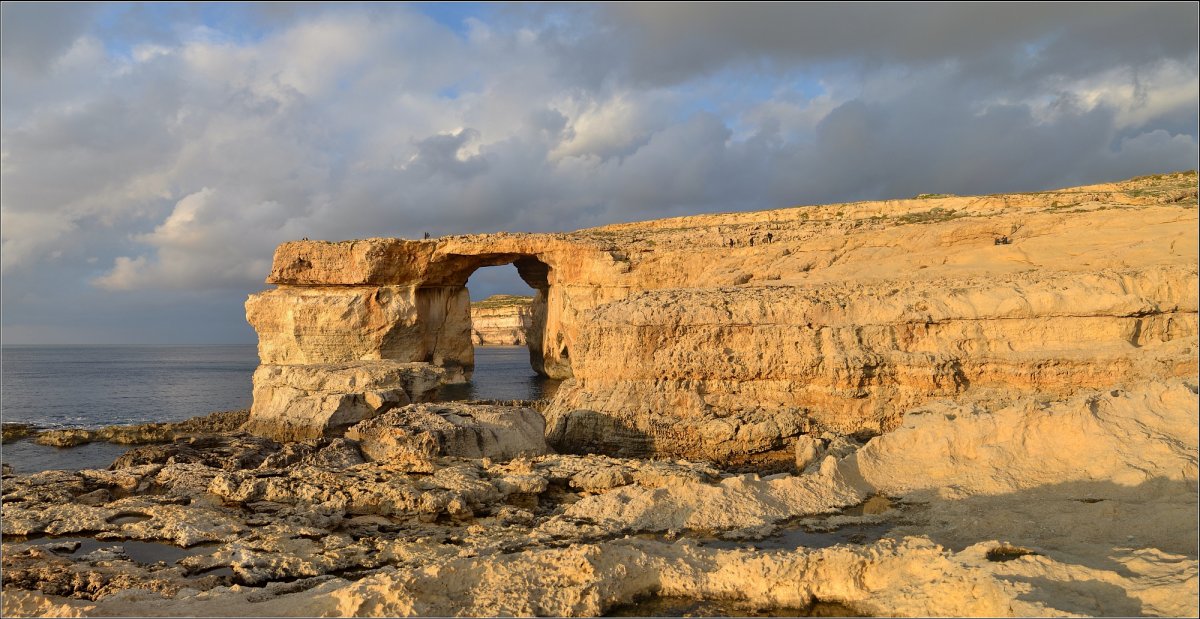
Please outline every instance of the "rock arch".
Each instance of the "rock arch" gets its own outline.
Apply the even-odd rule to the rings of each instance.
[[[552,306],[559,280],[554,252],[522,247],[495,247],[477,243],[454,247],[438,247],[438,242],[417,242],[387,239],[338,243],[311,242],[286,243],[279,248],[269,282],[279,287],[253,296],[247,301],[247,318],[259,334],[260,361],[265,364],[300,365],[383,360],[432,363],[452,373],[469,374],[473,366],[467,279],[479,268],[513,263],[522,279],[535,290],[534,325],[529,344],[532,367],[541,374],[555,378],[571,377],[566,341],[570,339]]]
[[[510,264],[516,266],[519,276],[536,292],[531,306],[532,324],[526,336],[531,366],[538,374],[557,379],[569,378],[572,374],[569,361],[563,353],[566,349],[565,345],[545,347],[544,343],[562,339],[562,334],[556,332],[552,338],[545,338],[547,302],[551,295],[550,275],[553,269],[536,254],[482,253],[447,255],[446,260],[451,267],[418,284],[414,295],[418,311],[418,319],[427,340],[420,348],[426,352],[423,361],[452,369],[456,363],[468,379],[473,369],[473,346],[470,341],[470,300],[466,284],[471,275],[480,268]],[[406,357],[403,345],[394,354],[398,357]]]
[[[534,289],[533,324],[528,340],[531,365],[539,374],[560,380],[573,376],[569,352],[576,332],[568,289],[581,284],[613,260],[606,252],[542,235],[499,234],[434,240],[373,239],[342,242],[305,241],[284,243],[277,249],[268,282],[277,288],[249,296],[246,318],[258,333],[260,366],[255,375],[251,430],[282,440],[294,440],[335,433],[349,422],[377,414],[391,406],[430,397],[439,384],[466,381],[474,367],[467,279],[479,268],[513,263],[522,279]]]

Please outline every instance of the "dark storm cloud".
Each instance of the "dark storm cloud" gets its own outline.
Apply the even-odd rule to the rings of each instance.
[[[487,167],[487,160],[480,156],[459,156],[462,150],[470,141],[479,139],[479,131],[467,128],[452,134],[441,134],[425,138],[415,143],[417,153],[409,165],[422,168],[429,175],[442,174],[452,179],[462,181],[485,171]]]
[[[96,9],[94,5],[71,3],[4,2],[0,7],[0,66],[7,71],[11,70],[26,73],[34,73],[45,70],[75,43],[77,37],[87,29]]]
[[[855,3],[809,3],[791,4],[729,3],[696,5],[673,3],[614,3],[598,11],[606,30],[582,39],[592,46],[602,40],[621,56],[632,79],[653,83],[675,83],[711,72],[733,63],[761,62],[761,68],[787,71],[797,63],[855,60],[867,66],[888,64],[921,65],[946,61],[1002,67],[1023,78],[1047,74],[1084,75],[1117,63],[1138,65],[1166,58],[1183,59],[1196,56],[1195,3],[977,3],[949,4]]]

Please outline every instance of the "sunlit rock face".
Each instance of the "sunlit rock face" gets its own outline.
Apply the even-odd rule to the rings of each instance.
[[[296,441],[337,435],[353,424],[411,403],[431,400],[446,377],[445,370],[432,364],[388,361],[292,365],[261,364],[253,375],[253,392],[254,402],[246,430],[281,441]]]
[[[527,335],[533,326],[532,298],[509,295],[495,295],[484,300],[471,304],[471,341],[476,346],[525,346],[528,342]]]
[[[533,290],[526,340],[534,370],[565,381],[546,411],[548,440],[561,451],[640,455],[658,453],[724,460],[790,447],[796,436],[819,429],[878,433],[895,428],[905,410],[939,398],[984,405],[1037,394],[1061,398],[1075,391],[1193,373],[1197,338],[1197,206],[1194,174],[1178,174],[1049,192],[975,197],[944,196],[691,217],[608,226],[565,234],[490,234],[417,241],[386,239],[287,242],[278,248],[268,282],[278,287],[249,297],[246,316],[258,333],[262,364],[343,373],[341,364],[424,363],[441,369],[440,382],[461,380],[473,370],[472,320],[466,280],[479,267],[512,263]],[[295,400],[257,397],[282,385],[282,372],[258,372],[252,420],[257,432],[272,436],[273,420],[289,418]],[[378,385],[329,379],[352,395],[378,391]],[[330,427],[313,420],[308,433],[323,435]],[[288,425],[287,436],[298,436],[306,423]]]

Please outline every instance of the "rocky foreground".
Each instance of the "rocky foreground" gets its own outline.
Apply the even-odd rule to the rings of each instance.
[[[828,432],[798,440],[790,470],[768,475],[734,471],[695,461],[552,454],[543,439],[544,421],[535,409],[471,404],[415,404],[355,425],[341,438],[282,444],[240,432],[186,435],[171,443],[135,447],[106,470],[56,471],[3,478],[4,616],[559,615],[642,614],[670,603],[723,614],[834,612],[873,615],[1195,615],[1197,611],[1197,381],[1193,378],[1128,386],[1052,402],[1024,399],[990,412],[944,400],[909,411],[894,431],[864,441]]]

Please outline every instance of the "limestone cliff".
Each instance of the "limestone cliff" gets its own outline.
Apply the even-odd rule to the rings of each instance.
[[[471,303],[472,343],[477,346],[499,345],[504,346],[527,346],[527,334],[532,324],[532,298],[512,295],[495,295],[482,301]]]
[[[881,433],[895,426],[904,410],[933,399],[952,397],[963,403],[1000,403],[1037,394],[1059,397],[1084,389],[1195,373],[1197,339],[1197,195],[1194,171],[1056,191],[969,197],[923,195],[910,199],[696,216],[602,227],[565,234],[489,234],[419,241],[380,239],[334,243],[307,240],[279,246],[268,282],[278,287],[250,297],[246,315],[259,334],[259,357],[265,367],[386,362],[434,363],[450,381],[469,373],[474,365],[466,279],[478,267],[511,263],[534,290],[527,341],[535,370],[566,381],[547,410],[547,436],[559,450],[640,454],[655,452],[721,459],[736,458],[788,446],[795,436],[820,428]],[[256,395],[251,420],[306,415],[291,413]],[[255,394],[271,392],[275,372],[259,370]],[[317,434],[329,431],[319,416],[291,424]],[[353,393],[373,392],[375,386],[354,384]]]

